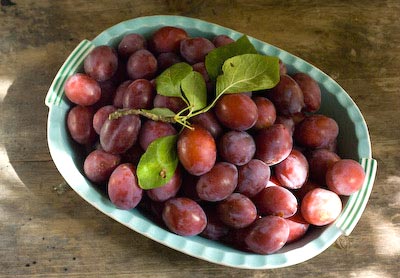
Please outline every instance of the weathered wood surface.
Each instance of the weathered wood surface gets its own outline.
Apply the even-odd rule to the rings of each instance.
[[[46,0],[24,1],[2,1],[0,8],[0,271],[0,277],[240,277],[399,277],[400,249],[400,113],[400,1],[196,1],[54,1]],[[136,17],[155,14],[176,14],[200,18],[232,28],[282,48],[310,62],[330,75],[343,86],[359,106],[369,126],[374,156],[378,161],[378,174],[370,200],[363,216],[350,237],[341,239],[320,255],[307,262],[284,269],[255,271],[234,269],[208,263],[177,252],[152,241],[128,229],[99,212],[66,186],[51,159],[46,142],[46,127],[47,109],[44,105],[44,97],[57,71],[72,49],[84,38],[90,39],[103,30],[121,21]]]

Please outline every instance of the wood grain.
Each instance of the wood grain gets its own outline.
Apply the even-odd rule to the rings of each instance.
[[[145,1],[52,1],[48,0],[22,1],[14,0],[15,5],[6,5],[8,1],[2,1],[0,8],[0,250],[0,278],[21,277],[255,277],[398,277],[400,252],[400,173],[400,123],[399,119],[400,95],[400,3],[396,1],[331,1],[239,1],[232,0],[162,1],[149,0]],[[358,225],[349,237],[343,238],[320,255],[307,262],[288,268],[264,271],[234,269],[208,263],[177,252],[152,241],[130,230],[107,217],[88,204],[66,185],[51,160],[46,141],[47,109],[44,104],[44,99],[51,82],[62,63],[76,45],[85,38],[90,39],[106,28],[130,18],[156,14],[176,14],[199,18],[237,30],[282,48],[310,62],[333,77],[353,98],[362,112],[370,130],[374,158],[378,159],[378,174],[368,206]]]

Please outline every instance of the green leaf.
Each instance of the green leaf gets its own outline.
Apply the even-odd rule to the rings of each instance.
[[[231,58],[225,61],[222,68],[223,74],[217,78],[216,89],[216,95],[218,98],[221,94],[228,93],[236,93],[267,89],[274,87],[280,81],[279,68],[279,59],[276,57],[267,56],[258,54],[243,54]]]
[[[252,45],[247,36],[244,35],[235,42],[216,48],[207,54],[205,61],[205,65],[208,73],[211,79],[215,80],[222,71],[222,66],[225,61],[226,60],[232,57],[243,54],[256,54],[258,53],[254,46]]]
[[[207,105],[207,93],[206,84],[204,78],[199,72],[193,71],[182,80],[181,85],[182,90],[185,96],[189,103],[193,107],[193,111],[199,110],[203,108]]]
[[[157,93],[165,96],[178,97],[182,97],[180,85],[181,81],[193,70],[191,66],[186,63],[182,62],[173,65],[161,73],[156,79],[156,87]]]
[[[161,118],[166,117],[172,117],[172,119],[175,115],[175,113],[169,109],[167,108],[154,108],[149,110],[147,109],[140,109],[145,113],[152,114],[156,116]]]
[[[137,167],[137,173],[139,185],[142,189],[150,189],[159,187],[167,183],[171,179],[175,172],[178,162],[176,146],[178,135],[172,135],[159,138],[153,141],[148,147],[146,151],[142,156]]]

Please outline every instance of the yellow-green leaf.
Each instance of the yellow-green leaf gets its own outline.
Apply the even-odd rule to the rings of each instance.
[[[140,159],[137,169],[137,173],[139,185],[142,189],[150,189],[159,187],[167,183],[173,176],[178,163],[177,151],[176,150],[177,135],[172,135],[159,138],[155,140],[150,144],[145,152]]]

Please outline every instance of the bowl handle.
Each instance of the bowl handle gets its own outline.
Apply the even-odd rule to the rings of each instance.
[[[55,77],[50,87],[45,99],[45,104],[49,107],[60,104],[62,97],[64,93],[64,85],[67,78],[78,71],[81,66],[84,59],[87,55],[95,46],[95,45],[90,42],[92,41],[84,40],[78,44],[78,45],[72,52],[61,67]]]
[[[377,163],[375,159],[369,158],[363,158],[360,162],[366,174],[364,183],[362,187],[359,191],[355,193],[350,196],[346,205],[340,217],[336,222],[336,226],[342,231],[344,235],[349,236],[359,220],[365,208],[371,193],[376,174],[377,168]]]

